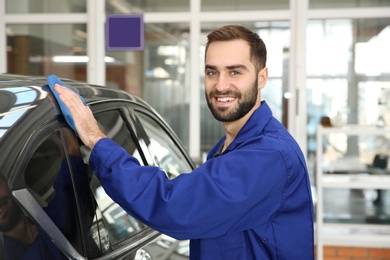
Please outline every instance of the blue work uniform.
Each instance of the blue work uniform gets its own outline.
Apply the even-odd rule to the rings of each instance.
[[[157,167],[140,165],[137,159],[127,154],[125,150],[108,138],[101,139],[95,146],[90,157],[90,164],[109,196],[133,216],[153,228],[177,239],[190,239],[190,259],[297,259],[301,260],[314,259],[313,208],[309,178],[304,157],[297,143],[281,124],[274,118],[268,105],[262,100],[262,105],[257,109],[239,132],[236,138],[223,153],[217,154],[226,138],[224,136],[210,152],[207,161],[191,173],[178,175],[175,179],[169,180],[163,171]]]

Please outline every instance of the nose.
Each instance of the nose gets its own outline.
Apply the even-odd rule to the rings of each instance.
[[[229,83],[227,78],[223,75],[219,75],[219,76],[215,85],[215,87],[219,92],[223,92],[225,90],[229,88]]]

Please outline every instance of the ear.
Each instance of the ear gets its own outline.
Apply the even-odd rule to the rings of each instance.
[[[258,76],[258,89],[261,90],[265,86],[268,79],[268,69],[269,68],[265,67],[259,71]]]

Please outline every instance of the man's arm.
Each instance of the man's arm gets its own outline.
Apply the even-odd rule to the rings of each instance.
[[[88,106],[85,106],[78,96],[73,92],[65,87],[64,87],[56,83],[55,89],[59,94],[60,99],[65,103],[69,110],[75,123],[76,128],[82,142],[88,147],[92,149],[99,140],[106,137],[104,133],[100,129],[94,116],[91,110]]]

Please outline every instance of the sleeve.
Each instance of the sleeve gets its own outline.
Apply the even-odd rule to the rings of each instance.
[[[172,180],[168,180],[164,172],[155,167],[147,166],[141,166],[135,158],[126,153],[124,149],[109,139],[102,139],[96,145],[91,154],[90,163],[108,195],[129,213],[154,229],[178,239],[193,239],[218,236],[231,232],[245,230],[265,222],[277,212],[281,204],[281,195],[285,180],[286,167],[280,154],[272,149],[254,152],[251,148],[234,151],[219,157],[209,160],[191,173],[183,174]]]

